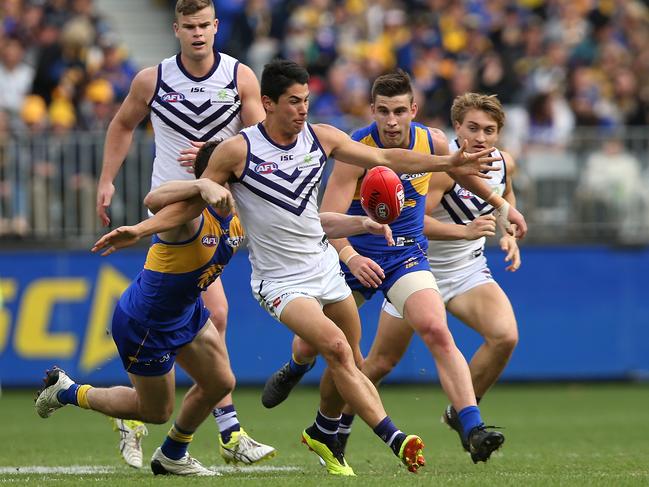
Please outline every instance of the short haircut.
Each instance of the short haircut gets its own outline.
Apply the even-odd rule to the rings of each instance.
[[[180,15],[191,15],[197,12],[206,8],[212,8],[214,11],[214,5],[212,0],[177,0],[175,8],[175,17],[177,20]]]
[[[264,66],[264,68],[261,79],[261,96],[267,96],[276,103],[280,96],[285,93],[288,88],[294,84],[307,84],[309,80],[309,75],[306,69],[294,62],[280,59],[275,59]]]
[[[404,71],[398,68],[396,71],[379,76],[374,82],[371,91],[371,101],[373,104],[378,96],[392,97],[407,94],[410,96],[410,101],[412,104],[413,98],[413,91],[409,75]]]
[[[207,142],[201,147],[197,153],[194,163],[194,172],[196,179],[200,178],[207,166],[210,158],[215,148],[221,143],[223,139],[218,138]]]
[[[451,110],[451,118],[452,122],[462,124],[468,111],[473,110],[478,110],[486,113],[497,123],[498,131],[500,131],[504,125],[505,119],[505,113],[501,104],[496,95],[487,95],[469,92],[455,97]]]

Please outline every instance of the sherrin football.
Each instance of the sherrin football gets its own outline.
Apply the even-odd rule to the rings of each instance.
[[[390,169],[384,166],[378,166],[369,170],[364,177],[361,184],[360,195],[361,206],[370,218],[380,223],[385,224],[391,223],[397,219],[401,212],[404,204],[404,188],[398,175]]]

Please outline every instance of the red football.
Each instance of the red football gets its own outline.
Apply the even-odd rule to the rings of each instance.
[[[400,214],[404,204],[404,188],[398,175],[390,169],[384,166],[378,166],[369,170],[364,177],[361,185],[360,194],[360,199],[361,205],[369,217],[378,222],[384,224],[389,224],[396,220]]]

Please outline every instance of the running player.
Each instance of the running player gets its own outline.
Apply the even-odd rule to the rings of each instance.
[[[174,32],[180,43],[180,53],[164,60],[157,66],[145,68],[133,80],[129,93],[109,127],[106,136],[103,165],[97,191],[97,211],[103,225],[111,223],[107,212],[115,190],[113,182],[128,152],[134,131],[140,122],[150,113],[153,126],[156,150],[152,175],[152,189],[169,180],[192,179],[191,166],[198,146],[206,141],[217,138],[223,139],[238,133],[244,127],[263,120],[264,112],[261,105],[258,82],[252,70],[226,54],[212,50],[218,25],[212,0],[178,0],[175,9]],[[229,394],[212,410],[219,429],[219,450],[226,461],[231,460],[229,451],[239,451],[244,464],[266,457],[274,451],[272,447],[252,441],[241,429],[231,395]],[[141,437],[147,432],[143,424],[115,419],[114,428],[120,432],[120,450],[125,461],[133,467],[142,467]],[[203,299],[210,312],[210,318],[224,340],[226,331],[228,306],[221,280],[217,278],[204,292]]]
[[[435,359],[442,386],[461,419],[463,439],[470,445],[473,462],[484,461],[505,441],[501,432],[487,430],[481,420],[466,361],[455,344],[448,328],[442,300],[426,257],[427,241],[423,234],[425,203],[431,173],[401,174],[405,193],[404,209],[398,219],[391,224],[396,246],[389,247],[369,234],[331,241],[339,252],[347,282],[355,294],[356,302],[359,306],[380,290],[395,308],[408,317],[409,337],[414,331],[419,334]],[[353,133],[352,138],[372,147],[397,147],[424,154],[448,154],[448,141],[442,132],[413,122],[417,110],[409,77],[404,71],[379,76],[373,85],[371,95],[374,123]],[[365,213],[360,205],[360,188],[365,172],[363,168],[337,162],[328,183],[321,208],[322,211],[347,212],[353,216]],[[295,351],[291,360],[268,380],[265,386],[262,401],[266,407],[273,407],[285,399],[292,388],[314,360],[316,351],[310,349],[296,337],[293,347]],[[353,417],[350,411],[344,411],[341,424],[344,433],[339,436],[344,446]],[[365,360],[362,370],[375,383],[379,383],[375,371],[377,363]],[[499,196],[493,194],[492,201],[500,206]],[[441,172],[438,177],[454,181]]]
[[[306,124],[308,109],[308,73],[295,63],[277,60],[265,66],[261,84],[262,102],[266,111],[264,122],[243,130],[240,135],[227,140],[213,153],[204,176],[222,184],[229,180],[249,242],[249,255],[253,271],[251,283],[253,293],[267,311],[317,350],[328,364],[321,382],[321,402],[314,424],[302,432],[302,440],[323,459],[330,474],[355,475],[346,461],[337,437],[337,427],[344,402],[348,403],[392,450],[410,471],[416,472],[424,464],[423,443],[418,436],[405,434],[398,429],[384,410],[375,387],[355,365],[362,360],[357,339],[360,334],[360,321],[351,293],[342,276],[337,254],[326,238],[317,211],[317,188],[328,156],[366,167],[386,165],[399,172],[417,173],[444,170],[467,176],[466,181],[479,193],[489,195],[489,190],[476,176],[489,177],[480,170],[489,170],[493,157],[484,157],[492,148],[471,155],[460,149],[451,156],[437,156],[399,149],[382,150],[352,141],[347,135],[331,126]],[[204,205],[203,199],[194,199],[169,205],[152,218],[141,223],[137,231],[139,237],[164,230],[199,214]],[[101,238],[96,245],[112,250],[132,244],[132,239],[121,237],[118,229]],[[525,231],[524,220],[513,210],[509,215]],[[508,218],[508,208],[503,207],[500,218]]]
[[[427,214],[425,224],[425,235],[429,238],[428,261],[435,276],[447,310],[476,331],[485,339],[473,356],[469,365],[474,389],[478,403],[503,372],[518,342],[517,324],[510,301],[493,278],[484,255],[485,236],[494,235],[495,221],[492,215],[494,208],[447,177],[442,175],[431,182],[427,199]],[[456,136],[449,146],[453,150],[465,141],[469,151],[475,152],[496,144],[505,119],[504,111],[497,97],[473,93],[467,93],[456,98],[452,106],[451,116]],[[375,341],[365,363],[376,370],[375,377],[379,380],[390,372],[392,365],[397,363],[405,351],[411,335],[400,314],[391,303],[385,301]],[[496,151],[503,159],[494,163],[497,169],[488,183],[514,207],[516,202],[511,179],[516,164],[511,155],[503,151]],[[505,270],[515,272],[522,264],[516,238],[504,232],[499,244],[506,254],[505,261],[510,263]],[[448,405],[441,419],[459,434],[465,449],[469,447],[461,434],[461,427],[455,405]]]

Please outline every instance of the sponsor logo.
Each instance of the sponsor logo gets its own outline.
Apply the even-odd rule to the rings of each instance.
[[[272,303],[272,307],[278,307],[280,305],[282,301],[281,297],[278,297],[274,299]]]
[[[202,237],[201,241],[202,245],[203,245],[207,247],[213,247],[219,244],[219,238],[214,235],[206,235]]]
[[[413,180],[426,175],[428,173],[417,173],[415,174],[401,174],[400,177],[401,180]]]
[[[464,188],[460,188],[457,192],[457,195],[461,198],[466,199],[470,199],[474,197],[473,193]]]
[[[181,102],[185,100],[185,96],[181,93],[175,92],[165,93],[161,98],[163,102],[170,103]]]
[[[213,95],[212,100],[212,104],[231,103],[234,101],[234,95],[231,90],[225,89],[220,89]]]
[[[272,162],[262,162],[264,163],[260,163],[255,166],[254,171],[259,174],[269,174],[273,173],[278,169],[278,165],[276,163]]]
[[[191,93],[204,93],[205,91],[205,87],[192,87],[190,90]]]
[[[319,166],[320,162],[319,158],[317,158],[310,154],[307,154],[304,158],[302,163],[298,167],[299,171],[310,167]]]

